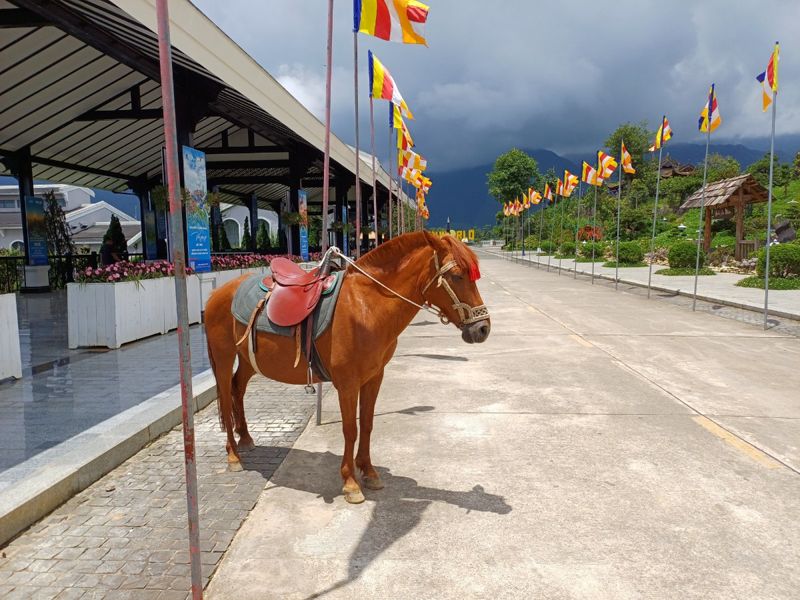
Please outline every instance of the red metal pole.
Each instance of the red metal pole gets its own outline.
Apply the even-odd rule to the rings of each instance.
[[[176,125],[169,20],[167,0],[156,0],[161,84],[166,155],[166,178],[168,184],[171,232],[173,243],[173,256],[175,271],[175,286],[177,306],[177,334],[179,345],[180,376],[187,504],[189,531],[189,548],[191,567],[191,592],[193,600],[200,600],[203,594],[199,537],[199,526],[197,480],[195,457],[195,440],[192,405],[193,401],[192,377],[188,315],[183,223],[180,217],[182,210],[178,164],[178,146]]]
[[[373,97],[370,92],[370,126],[371,142],[372,164],[373,201],[374,221],[374,228],[376,239],[376,248],[379,243],[379,219],[377,199],[376,166],[376,161],[374,117]]]
[[[328,247],[328,218],[329,195],[330,161],[331,112],[332,63],[333,45],[332,37],[333,33],[333,18],[334,0],[329,0],[328,14],[327,63],[326,82],[325,131],[323,177],[322,236],[321,245],[322,251],[325,252]]]
[[[359,89],[358,66],[358,32],[354,29],[353,36],[354,64],[354,88],[355,130],[355,174],[356,228],[356,248],[355,255],[358,259],[361,255],[361,234],[362,216],[361,193],[360,166],[360,155],[359,112]]]

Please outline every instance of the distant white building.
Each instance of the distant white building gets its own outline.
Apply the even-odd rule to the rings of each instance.
[[[141,232],[140,223],[137,219],[103,201],[92,203],[95,193],[88,188],[57,184],[34,185],[34,194],[39,196],[52,191],[65,212],[66,221],[72,234],[73,241],[78,248],[86,248],[90,251],[98,251],[113,214],[119,219],[127,241]],[[0,248],[23,250],[23,239],[19,192],[18,187],[14,185],[0,186]]]

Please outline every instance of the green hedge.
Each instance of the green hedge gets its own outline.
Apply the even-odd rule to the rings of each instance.
[[[540,243],[539,246],[545,253],[549,254],[553,253],[556,249],[556,244],[549,240],[545,240]]]
[[[687,241],[682,241],[675,244],[669,249],[668,260],[670,269],[694,268],[696,264],[697,251],[697,247],[695,243]],[[698,265],[702,268],[705,264],[705,254],[701,251],[699,257],[700,261]]]
[[[576,246],[574,242],[562,242],[559,249],[560,254],[565,257],[571,257],[575,255]]]
[[[606,245],[602,242],[594,242],[588,241],[579,245],[579,253],[581,257],[591,259],[593,255],[593,248],[594,250],[594,257],[598,260],[604,260]]]
[[[619,246],[619,264],[634,264],[641,263],[644,258],[644,253],[640,245],[636,242],[621,242]]]
[[[783,278],[800,277],[800,244],[795,243],[772,245],[770,251],[770,277]],[[766,259],[766,249],[761,249],[758,254],[757,271],[758,276],[763,278],[765,273]]]

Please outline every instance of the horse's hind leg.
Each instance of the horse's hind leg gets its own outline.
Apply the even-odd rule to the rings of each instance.
[[[249,432],[245,416],[244,405],[244,397],[248,383],[254,374],[254,370],[248,362],[240,357],[239,364],[237,369],[233,377],[232,388],[232,404],[235,432],[239,437],[238,450],[243,451],[251,450],[256,446]]]
[[[354,448],[358,432],[358,426],[356,416],[356,409],[358,402],[358,388],[348,391],[339,388],[338,392],[344,438],[344,451],[340,471],[343,481],[343,493],[347,502],[355,504],[362,503],[365,499],[356,478],[354,459]]]
[[[227,439],[226,444],[226,451],[229,470],[234,471],[241,471],[242,467],[238,453],[234,436],[232,396],[233,366],[236,353],[233,341],[217,336],[207,335],[209,355],[217,385],[218,409],[221,422],[225,430]]]
[[[371,462],[370,451],[370,442],[373,425],[375,406],[383,377],[383,369],[380,373],[361,387],[359,401],[360,422],[358,451],[356,457],[356,464],[363,475],[362,483],[367,489],[376,490],[382,489],[384,485],[378,473]]]

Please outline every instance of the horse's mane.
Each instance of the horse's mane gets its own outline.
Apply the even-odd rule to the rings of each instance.
[[[396,262],[391,261],[392,258],[401,259],[408,256],[415,250],[425,245],[431,246],[435,250],[449,251],[460,268],[474,281],[480,278],[478,259],[474,252],[463,243],[448,235],[440,238],[424,232],[411,232],[394,238],[380,245],[363,256],[357,262],[360,267],[373,267],[382,269],[390,266],[394,269],[398,266]]]

